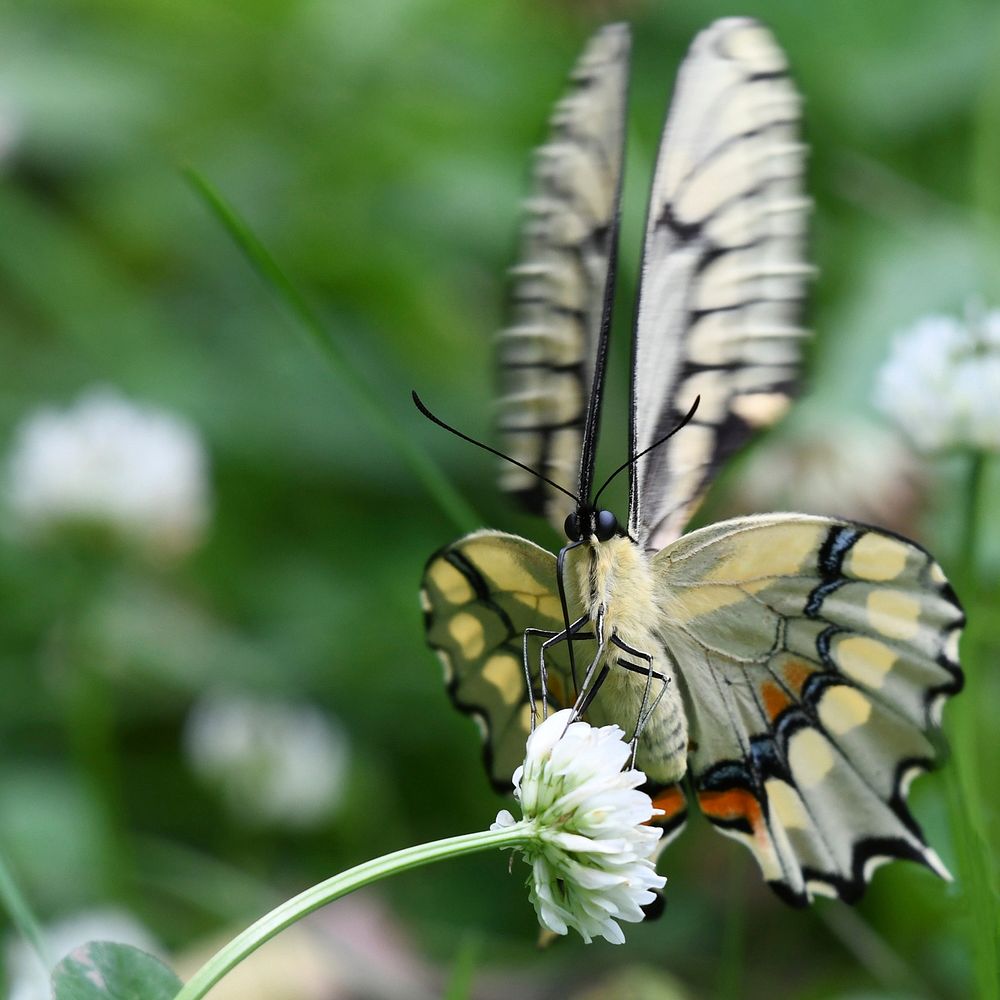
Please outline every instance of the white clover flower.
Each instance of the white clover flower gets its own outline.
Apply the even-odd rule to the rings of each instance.
[[[134,545],[152,556],[177,556],[194,549],[206,527],[209,506],[206,456],[198,435],[189,424],[169,413],[135,404],[108,389],[93,389],[66,410],[42,409],[29,416],[17,429],[7,468],[7,502],[16,528],[30,538],[46,537],[77,528],[95,528]]]
[[[879,373],[875,393],[875,405],[892,420],[924,451],[952,448],[971,448],[1000,451],[1000,310],[977,314],[971,308],[966,319],[942,315],[927,316],[895,338],[889,358]]]
[[[208,694],[193,707],[186,721],[183,742],[192,769],[205,783],[218,789],[229,807],[242,820],[261,826],[271,825],[302,829],[327,820],[339,803],[345,787],[348,757],[347,738],[331,718],[314,706],[284,702],[246,695]]]
[[[531,867],[530,898],[543,928],[564,935],[573,926],[587,942],[599,936],[612,943],[624,943],[624,935],[617,921],[637,922],[643,920],[642,906],[652,902],[667,879],[657,874],[652,856],[663,830],[645,824],[657,813],[648,795],[638,789],[646,778],[640,770],[623,770],[631,752],[618,726],[595,728],[582,721],[570,723],[572,712],[567,709],[549,716],[528,738],[525,761],[514,774],[515,797],[519,800],[525,823],[534,827],[534,838],[520,849]],[[506,829],[518,823],[506,809],[500,812],[490,830]]]
[[[162,955],[162,949],[147,929],[126,911],[113,908],[100,908],[81,912],[54,923],[45,929],[43,935],[46,946],[54,961],[58,962],[73,950],[90,941],[101,940],[131,945],[156,955]],[[8,1000],[51,1000],[52,993],[48,974],[31,948],[23,939],[11,937],[7,945]]]

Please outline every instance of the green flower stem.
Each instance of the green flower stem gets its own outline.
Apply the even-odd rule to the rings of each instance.
[[[475,512],[454,487],[429,454],[416,443],[413,436],[402,431],[380,397],[342,351],[322,319],[288,277],[268,250],[210,183],[193,168],[185,168],[183,174],[195,191],[237,244],[253,267],[283,301],[317,345],[332,368],[367,411],[376,426],[409,466],[428,493],[460,532],[467,533],[476,529],[481,522]]]
[[[86,643],[73,642],[67,652],[65,693],[68,733],[81,776],[97,809],[101,830],[102,875],[110,892],[120,898],[126,898],[135,888],[134,866],[126,819],[116,739],[116,725],[112,694],[106,681],[94,666]]]
[[[174,1000],[199,1000],[225,975],[267,941],[289,926],[322,906],[355,890],[387,876],[436,861],[484,850],[518,846],[534,839],[534,823],[522,821],[503,829],[462,835],[404,849],[361,864],[319,883],[280,905],[261,918],[227,944],[199,969],[176,995]]]
[[[981,509],[985,501],[984,494],[984,485],[987,457],[983,452],[977,450],[970,454],[967,480],[964,491],[964,508],[958,556],[959,577],[964,586],[971,589],[976,587],[977,579],[978,531]]]
[[[972,949],[978,996],[985,1000],[1000,1000],[1000,980],[998,976],[998,912],[992,856],[988,847],[987,826],[982,796],[984,786],[979,764],[980,707],[984,700],[970,691],[957,701],[950,717],[954,766],[948,774],[948,796],[964,905],[969,922],[968,931]],[[974,606],[979,588],[977,561],[979,546],[978,531],[985,505],[985,473],[987,457],[983,452],[972,452],[964,498],[964,517],[958,555],[957,589],[969,608]],[[982,691],[983,679],[979,661],[980,639],[977,620],[973,619],[963,640],[962,657],[968,687]]]

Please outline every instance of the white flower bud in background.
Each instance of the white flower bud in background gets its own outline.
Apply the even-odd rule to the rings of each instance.
[[[126,911],[112,908],[101,908],[77,913],[45,928],[43,935],[46,946],[54,964],[60,961],[73,950],[90,941],[107,941],[134,946],[159,957],[163,955],[162,949],[146,928]],[[11,937],[7,946],[8,1000],[51,1000],[52,995],[49,975],[32,949],[22,938]]]
[[[207,785],[217,790],[238,819],[260,826],[279,826],[302,829],[327,821],[340,802],[345,787],[348,759],[348,742],[340,727],[317,707],[250,696],[216,693],[205,696],[193,707],[186,722],[183,739],[185,753],[195,774]]]
[[[208,520],[209,496],[206,454],[195,428],[172,414],[130,402],[111,389],[88,390],[76,403],[64,410],[46,408],[29,415],[16,430],[7,466],[7,502],[15,530],[30,538],[47,538],[82,528],[105,532],[155,557],[175,557],[191,551],[202,538]]]
[[[525,822],[534,828],[534,839],[519,849],[532,868],[528,892],[542,927],[561,935],[573,926],[589,944],[595,936],[617,944],[626,940],[617,921],[640,922],[644,915],[641,907],[655,901],[654,889],[662,888],[666,879],[656,873],[653,856],[663,830],[646,825],[656,812],[648,795],[638,789],[646,778],[640,770],[622,770],[632,753],[619,726],[595,728],[584,722],[569,723],[573,713],[567,709],[549,716],[528,738],[525,762],[513,775],[514,793],[520,804]],[[490,828],[495,830],[514,826],[518,821],[505,809]]]
[[[894,339],[889,358],[877,376],[875,404],[922,450],[934,451],[952,448],[1000,451],[1000,311],[978,312],[969,308],[965,319],[942,315],[927,316]]]

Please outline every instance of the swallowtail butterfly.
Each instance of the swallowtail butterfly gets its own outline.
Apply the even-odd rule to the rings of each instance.
[[[719,20],[696,38],[679,72],[652,183],[633,341],[629,511],[624,525],[598,503],[593,477],[613,294],[630,36],[622,24],[605,27],[590,41],[552,118],[550,138],[538,151],[520,261],[513,272],[513,324],[500,335],[500,427],[511,462],[502,487],[566,531],[569,541],[557,557],[523,538],[487,529],[470,535],[434,554],[426,567],[422,592],[429,643],[443,662],[450,698],[482,725],[487,768],[495,786],[508,791],[536,710],[575,704],[593,725],[616,723],[636,739],[636,765],[646,773],[668,842],[683,827],[689,798],[719,830],[749,846],[769,884],[789,903],[804,905],[817,893],[855,900],[879,864],[894,857],[916,860],[949,877],[906,806],[909,784],[933,759],[927,733],[939,723],[943,701],[962,687],[956,651],[964,615],[939,565],[916,544],[876,528],[833,518],[790,513],[738,518],[681,534],[725,457],[784,412],[796,382],[803,331],[798,324],[807,276],[800,107],[782,52],[766,28],[751,19]]]

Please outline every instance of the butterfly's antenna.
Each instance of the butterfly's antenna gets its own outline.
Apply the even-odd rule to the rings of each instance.
[[[576,503],[580,502],[577,496],[544,475],[511,457],[488,445],[471,437],[448,424],[431,412],[421,400],[415,390],[411,390],[412,398],[415,405],[422,414],[437,425],[464,440],[528,472],[569,497]]]
[[[695,398],[694,402],[686,414],[671,431],[659,439],[641,452],[633,456],[615,470],[600,488],[592,501],[592,506],[596,508],[599,497],[616,476],[640,459],[664,443],[691,421],[700,403],[700,395]]]

